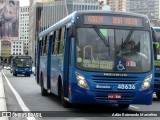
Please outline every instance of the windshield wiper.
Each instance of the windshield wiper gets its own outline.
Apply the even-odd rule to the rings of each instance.
[[[100,30],[96,27],[98,26],[93,26],[94,29],[98,35],[101,39],[103,43],[104,43],[106,47],[109,47],[109,41],[107,41],[107,40]]]
[[[133,29],[131,30],[130,31],[123,43],[122,43],[124,47],[127,43],[128,43],[131,37],[134,30]]]

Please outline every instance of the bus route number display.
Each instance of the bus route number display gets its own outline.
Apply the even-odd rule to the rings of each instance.
[[[92,15],[85,15],[84,18],[84,24],[88,24],[103,25],[114,25],[118,26],[116,25],[121,26],[131,26],[140,27],[144,26],[142,24],[142,19],[135,17],[130,17],[126,16],[128,17],[122,16],[108,16]]]

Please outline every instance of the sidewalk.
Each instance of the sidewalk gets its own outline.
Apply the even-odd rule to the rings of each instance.
[[[0,111],[8,111],[7,110],[6,104],[6,100],[5,96],[3,82],[2,77],[2,73],[0,70]],[[0,120],[8,120],[8,117],[0,117]],[[0,113],[3,114],[1,112]],[[1,114],[0,116],[2,116]]]

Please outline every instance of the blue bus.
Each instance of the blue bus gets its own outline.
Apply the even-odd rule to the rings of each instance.
[[[152,27],[153,29],[153,45],[155,46],[154,49],[155,47],[154,54],[154,65],[155,69],[154,78],[154,92],[155,92],[158,99],[160,99],[160,27]]]
[[[29,76],[29,78],[32,73],[32,57],[31,56],[21,55],[16,55],[18,56],[13,56],[13,58],[11,60],[11,73],[13,73],[13,76],[17,76],[18,74],[22,74],[26,76]]]
[[[42,97],[49,94],[47,93],[52,93],[60,97],[63,106],[68,107],[73,104],[117,104],[121,108],[128,108],[130,104],[143,104],[148,105],[152,104],[152,98],[154,82],[153,79],[154,68],[153,61],[153,50],[150,24],[149,20],[146,16],[138,14],[118,12],[96,11],[76,11],[40,33],[37,46],[38,54],[37,54],[36,77],[36,82],[40,85]],[[127,45],[130,51],[124,51]]]

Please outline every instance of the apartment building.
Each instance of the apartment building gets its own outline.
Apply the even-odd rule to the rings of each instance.
[[[23,52],[24,54],[28,54],[28,44],[29,40],[28,42],[29,38],[29,6],[22,6],[24,7],[20,7],[19,10],[19,41],[22,41],[23,45],[24,43],[23,48]]]
[[[144,14],[148,15],[149,14],[153,17],[158,18],[156,19],[160,19],[160,0],[127,0],[126,4],[127,10],[127,11],[137,13]]]
[[[65,17],[69,14],[74,11],[83,10],[98,10],[99,8],[98,0],[95,4],[95,0],[87,0],[87,2],[84,0],[63,0],[48,0],[50,1],[44,0],[31,0],[30,3],[30,14],[29,31],[29,46],[31,46],[29,49],[29,56],[30,54],[33,58],[34,65],[35,63],[34,57],[36,56],[37,52],[36,45],[37,47],[37,42],[38,34],[42,31],[46,29],[52,25]]]
[[[16,40],[12,40],[11,43],[11,55],[23,55],[23,44],[24,46],[23,42],[25,41]]]
[[[126,12],[126,1],[128,0],[103,0],[104,2],[104,4],[109,5],[112,12],[113,11],[119,11]]]

